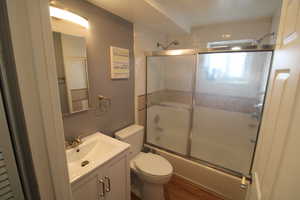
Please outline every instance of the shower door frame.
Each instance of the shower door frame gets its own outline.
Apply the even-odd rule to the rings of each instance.
[[[195,162],[209,167],[229,174],[240,178],[245,177],[251,180],[251,173],[255,156],[261,125],[261,121],[263,117],[264,110],[266,98],[266,94],[268,89],[270,74],[272,66],[273,59],[274,53],[274,45],[267,45],[259,47],[255,45],[252,46],[246,46],[236,50],[228,47],[224,48],[217,48],[195,49],[185,49],[167,50],[159,51],[145,52],[146,60],[146,68],[145,72],[146,78],[145,89],[145,102],[146,106],[145,115],[145,132],[144,143],[146,144],[165,151]],[[256,136],[256,141],[254,147],[248,174],[244,174],[213,163],[207,161],[200,158],[196,158],[191,156],[191,152],[192,144],[191,146],[192,138],[192,131],[194,120],[194,110],[195,104],[196,84],[197,78],[199,59],[199,55],[203,54],[222,53],[238,53],[241,52],[271,52],[270,66],[268,72],[267,83],[266,85],[265,96],[263,100],[262,110],[258,128]],[[176,152],[160,146],[147,142],[147,132],[148,102],[148,57],[157,57],[180,56],[186,56],[191,55],[195,56],[195,60],[194,73],[192,83],[192,101],[190,115],[190,123],[188,135],[187,148],[187,154],[183,154]]]

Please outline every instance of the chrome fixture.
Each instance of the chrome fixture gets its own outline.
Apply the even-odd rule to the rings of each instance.
[[[275,35],[275,32],[271,32],[273,33],[268,33],[264,35],[253,43],[256,45],[262,45],[260,44],[264,41],[263,40],[269,37],[275,37],[276,33]]]
[[[107,176],[105,176],[105,180],[107,181],[108,185],[108,186],[105,190],[105,192],[110,192],[111,190],[111,182],[109,177]]]
[[[241,180],[241,185],[239,186],[243,189],[247,189],[248,187],[248,182],[246,177],[244,175]]]
[[[179,42],[176,40],[175,40],[171,42],[167,45],[166,46],[162,44],[159,42],[157,42],[157,46],[158,48],[162,48],[163,50],[167,50],[170,46],[175,45],[175,46],[179,45]]]
[[[78,136],[73,139],[69,141],[66,141],[65,144],[66,149],[70,149],[78,147],[79,145],[83,143],[83,142],[80,136]]]
[[[111,192],[111,182],[110,177],[106,176],[105,175],[104,179],[101,179],[96,182],[99,184],[101,184],[101,190],[102,190],[100,194],[99,195],[101,198],[100,199],[106,196],[106,192],[107,193]],[[106,188],[106,184],[107,182],[107,186]]]
[[[98,196],[102,197],[100,198],[105,197],[105,181],[104,183],[103,179],[101,179],[96,182],[99,184],[101,184],[102,192],[98,194],[100,195]]]
[[[251,117],[259,121],[261,116],[261,114],[263,107],[263,103],[260,103],[256,104],[252,107],[256,110],[252,113],[251,112]]]
[[[104,113],[108,112],[111,107],[111,98],[103,96],[104,95],[98,95],[97,98],[98,101],[96,111],[96,115],[99,116]]]
[[[260,119],[260,113],[256,112],[254,112],[250,114],[251,116],[251,118],[258,120]]]
[[[257,103],[259,104],[255,104],[254,107],[255,108],[261,109],[263,105],[262,103]]]
[[[211,53],[219,53],[238,52],[256,52],[269,51],[273,51],[275,47],[274,45],[250,45],[248,46],[241,46],[241,49],[237,50],[233,49],[230,47],[212,48],[192,49],[178,49],[172,50],[152,51],[147,51],[145,52],[145,56],[165,56],[184,55],[193,55]]]

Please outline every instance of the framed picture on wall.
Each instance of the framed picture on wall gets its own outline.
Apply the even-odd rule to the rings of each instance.
[[[129,67],[129,49],[120,48],[111,46],[110,48],[111,66],[111,79],[128,79],[129,77],[130,70]]]

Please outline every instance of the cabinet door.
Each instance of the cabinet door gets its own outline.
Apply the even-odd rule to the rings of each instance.
[[[299,132],[300,128],[300,64],[300,57],[299,53],[300,45],[300,38],[296,37],[293,41],[275,50],[272,72],[270,77],[265,109],[252,171],[253,176],[253,184],[249,187],[247,200],[296,200],[300,199],[299,181],[300,175],[299,149],[300,143],[300,136]],[[288,23],[283,30],[279,30],[279,32],[284,32],[286,36],[296,33],[298,36],[300,32],[300,21],[297,22],[297,26],[295,27],[299,11],[299,0],[283,0],[284,5],[288,5],[285,9],[288,15],[285,23]]]
[[[106,171],[105,177],[104,177],[106,185],[106,190],[110,189],[109,193],[107,190],[106,196],[106,200],[128,200],[130,192],[129,193],[130,185],[129,177],[130,170],[129,172],[129,167],[126,161],[126,157],[123,157],[123,158],[112,162],[107,166]]]
[[[104,197],[101,197],[100,194],[102,192],[100,186],[101,188],[101,184],[100,184],[98,179],[98,175],[95,173],[81,180],[77,183],[74,184],[76,185],[72,185],[72,192],[73,200],[104,200]]]

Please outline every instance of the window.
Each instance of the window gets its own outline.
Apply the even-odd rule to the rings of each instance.
[[[216,53],[208,55],[208,79],[212,80],[229,81],[233,82],[236,81],[246,81],[247,77],[246,76],[246,63],[247,53],[242,52],[240,53]]]

